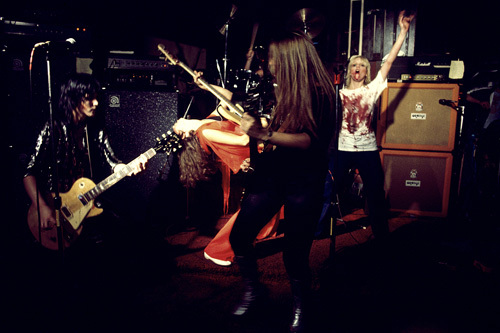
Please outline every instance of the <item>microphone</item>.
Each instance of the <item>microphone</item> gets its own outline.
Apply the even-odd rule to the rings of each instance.
[[[457,103],[457,101],[455,101],[444,99],[440,99],[439,102],[439,104],[451,107],[456,107],[455,103]]]
[[[34,45],[35,49],[37,47],[45,47],[43,46],[49,47],[53,45],[64,45],[62,46],[69,45],[67,46],[72,45],[76,43],[76,40],[73,38],[67,38],[66,40],[62,41],[51,41],[41,42]]]

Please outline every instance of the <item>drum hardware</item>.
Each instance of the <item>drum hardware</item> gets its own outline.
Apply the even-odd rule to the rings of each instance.
[[[316,9],[308,8],[303,8],[293,14],[288,21],[287,26],[290,31],[302,31],[306,34],[312,39],[318,36],[322,31],[325,25],[325,18],[323,14]]]

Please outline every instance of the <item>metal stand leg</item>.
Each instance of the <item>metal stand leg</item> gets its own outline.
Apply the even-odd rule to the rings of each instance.
[[[330,204],[330,227],[329,231],[330,241],[330,245],[329,254],[330,260],[333,260],[336,250],[336,234],[337,222],[345,223],[343,219],[342,213],[339,204],[339,197],[336,193],[334,196],[336,200],[332,200]],[[338,213],[335,213],[335,206],[337,209]]]

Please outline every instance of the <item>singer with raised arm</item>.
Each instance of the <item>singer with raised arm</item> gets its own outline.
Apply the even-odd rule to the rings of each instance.
[[[63,238],[58,238],[56,231],[62,219],[58,213],[58,208],[52,200],[60,194],[69,192],[77,180],[83,177],[92,179],[95,173],[106,165],[111,172],[127,171],[129,175],[136,174],[145,169],[147,161],[146,157],[141,155],[130,170],[116,157],[110,145],[108,137],[95,118],[98,104],[99,84],[90,74],[74,74],[62,86],[58,106],[52,118],[53,122],[47,121],[39,133],[34,150],[27,164],[23,181],[25,190],[31,202],[30,215],[29,223],[34,235],[42,245],[50,249],[56,249],[70,245],[69,237],[77,236],[86,228],[82,226],[74,230],[63,229]],[[64,204],[61,209],[66,209]]]
[[[375,239],[381,241],[389,235],[388,220],[388,209],[385,197],[384,184],[384,175],[377,145],[375,133],[372,123],[376,101],[387,86],[387,78],[392,65],[396,58],[408,32],[413,15],[407,16],[405,12],[401,11],[398,18],[400,31],[394,44],[373,81],[370,76],[370,63],[366,57],[359,55],[351,57],[347,70],[347,76],[344,88],[339,91],[342,104],[342,120],[338,140],[338,150],[334,159],[333,175],[335,180],[336,193],[340,194],[342,189],[348,184],[348,171],[354,168],[358,169],[362,179],[368,207],[369,220]]]

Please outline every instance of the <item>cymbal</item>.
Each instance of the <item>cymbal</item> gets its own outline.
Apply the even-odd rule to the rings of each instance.
[[[325,18],[323,14],[316,9],[308,8],[303,8],[294,13],[290,18],[287,23],[287,28],[291,31],[302,31],[307,34],[308,34],[310,38],[314,38],[320,34],[324,27],[325,23]]]

